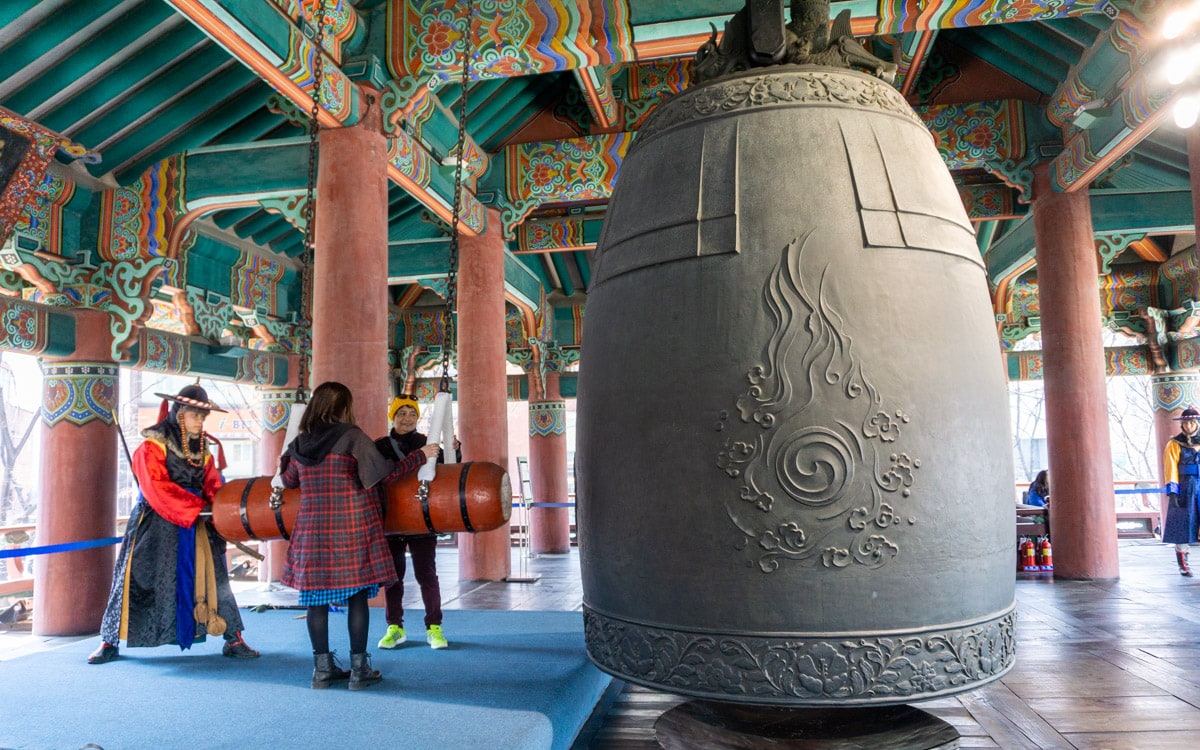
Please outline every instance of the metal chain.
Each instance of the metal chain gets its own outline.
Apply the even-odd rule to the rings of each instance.
[[[472,50],[471,37],[471,22],[473,14],[473,0],[467,0],[463,23],[463,39],[461,85],[458,113],[458,137],[456,149],[457,159],[455,173],[448,266],[446,302],[442,358],[442,374],[440,390],[449,392],[449,370],[452,348],[456,348],[456,334],[454,316],[457,298],[457,282],[460,242],[460,214],[462,203],[462,180],[466,165],[466,127],[469,68]]]
[[[318,120],[324,73],[324,50],[323,46],[326,23],[325,0],[317,0],[314,17],[316,27],[313,78],[314,82],[308,129],[309,138],[306,201],[303,211],[306,224],[301,274],[301,309],[303,321],[308,323],[310,334],[312,328],[313,264],[315,256],[315,195],[317,176],[317,163],[320,125]],[[299,358],[299,379],[296,396],[297,403],[307,403],[308,363],[309,354],[302,352]]]

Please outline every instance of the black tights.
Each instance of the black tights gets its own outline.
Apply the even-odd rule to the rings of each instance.
[[[363,589],[348,599],[348,627],[350,642],[351,654],[365,653],[367,644],[369,625],[368,593]],[[328,629],[329,609],[328,605],[308,606],[306,620],[309,635],[314,654],[329,653],[329,636]]]

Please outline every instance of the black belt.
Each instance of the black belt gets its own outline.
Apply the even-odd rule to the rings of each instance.
[[[290,536],[285,527],[283,516],[283,504],[282,500],[278,506],[273,509],[277,527],[281,535],[284,540],[290,540]]]
[[[255,534],[248,517],[248,502],[252,487],[263,477],[255,477],[247,480],[242,493],[239,506],[239,514],[242,525],[250,539],[260,540]],[[290,535],[287,531],[283,517],[282,504],[273,510],[278,531],[284,540],[290,540]]]
[[[437,533],[432,521],[431,517],[429,501],[429,493],[431,488],[427,487],[424,492],[419,492],[418,496],[425,524],[429,532],[433,533]]]
[[[469,513],[467,505],[466,489],[467,479],[471,463],[464,464],[460,475],[459,490],[459,498],[460,512],[464,527],[467,532],[475,532],[469,518]]]
[[[257,540],[248,518],[247,508],[250,491],[258,477],[249,479],[244,487],[240,500],[239,511],[240,519],[245,530],[249,538]]]

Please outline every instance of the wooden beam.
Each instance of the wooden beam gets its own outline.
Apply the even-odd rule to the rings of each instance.
[[[1094,192],[1090,198],[1093,221],[1093,231],[1098,234],[1133,233],[1149,234],[1192,231],[1195,224],[1189,189],[1138,194]],[[985,260],[990,278],[997,279],[1007,276],[1019,266],[1034,257],[1033,221],[1031,213],[1003,236],[994,242]]]
[[[607,66],[595,66],[584,69],[575,69],[574,74],[593,118],[600,128],[607,129],[615,126],[620,109],[613,94],[613,84],[610,71]]]
[[[413,283],[406,288],[396,306],[398,309],[403,310],[412,307],[422,295],[424,290],[420,284]]]
[[[930,53],[939,31],[933,31],[915,32],[903,35],[900,67],[903,75],[899,92],[906,98],[910,96]]]
[[[1162,262],[1168,259],[1167,254],[1151,238],[1147,237],[1140,240],[1135,241],[1130,244],[1130,248],[1142,259],[1151,262]]]
[[[306,112],[311,112],[313,101],[310,94],[312,83],[305,87],[297,84],[261,51],[261,43],[255,44],[248,38],[253,36],[244,27],[234,28],[230,23],[231,16],[226,12],[219,13],[212,6],[212,0],[164,0],[181,14],[186,17],[260,77]],[[344,124],[352,124],[359,119],[357,88],[347,77],[346,82],[352,98],[352,105],[345,117],[338,117],[323,106],[318,110],[318,122],[327,127],[338,127]],[[327,55],[323,65],[327,75],[345,76]],[[279,15],[280,23],[289,23],[284,17]]]
[[[1163,3],[1143,19],[1138,19],[1125,12],[1084,56],[1054,93],[1048,115],[1055,122],[1064,121],[1067,110],[1090,94],[1096,100],[1110,101],[1109,114],[1088,129],[1076,129],[1066,138],[1064,151],[1054,159],[1052,172],[1056,188],[1068,193],[1086,187],[1156,130],[1170,111],[1183,88],[1172,90],[1159,81],[1159,66],[1143,63],[1154,51],[1144,28],[1155,27],[1171,5]],[[1101,61],[1091,67],[1085,63],[1096,57]],[[1093,69],[1102,66],[1106,75],[1100,76]],[[1084,74],[1100,77],[1090,83]],[[1124,62],[1124,69],[1113,69],[1118,62]]]

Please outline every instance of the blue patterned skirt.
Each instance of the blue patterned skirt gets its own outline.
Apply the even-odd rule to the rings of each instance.
[[[368,599],[377,596],[380,587],[379,583],[363,587],[354,587],[337,589],[301,591],[299,597],[299,605],[307,607],[344,603],[351,597],[361,591],[366,591]]]

